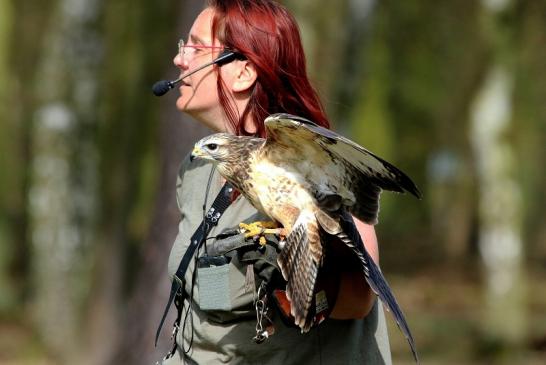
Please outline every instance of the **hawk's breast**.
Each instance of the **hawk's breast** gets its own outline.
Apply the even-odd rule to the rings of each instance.
[[[310,195],[305,179],[297,172],[286,168],[285,166],[271,163],[267,158],[260,158],[253,161],[249,167],[249,179],[244,182],[246,194],[257,209],[261,210],[287,228],[291,227],[303,209],[308,209],[314,205],[314,198]]]

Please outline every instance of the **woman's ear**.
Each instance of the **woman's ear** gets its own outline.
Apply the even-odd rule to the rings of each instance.
[[[244,92],[252,88],[257,78],[257,74],[256,70],[254,66],[250,61],[246,60],[237,60],[235,67],[235,76],[232,82],[232,88],[233,92]]]

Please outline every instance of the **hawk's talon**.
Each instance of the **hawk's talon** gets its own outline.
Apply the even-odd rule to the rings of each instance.
[[[246,223],[240,223],[239,225],[240,229],[244,234],[246,238],[257,236],[262,236],[267,233],[273,234],[277,234],[278,224],[273,221],[257,221],[248,224]]]
[[[252,238],[255,240],[257,239],[260,246],[264,247],[267,243],[267,239],[265,237],[266,234],[271,234],[277,236],[283,240],[286,234],[286,233],[284,228],[280,228],[278,223],[273,221],[258,221],[250,223],[240,223],[239,226],[241,233],[243,233],[245,238]]]

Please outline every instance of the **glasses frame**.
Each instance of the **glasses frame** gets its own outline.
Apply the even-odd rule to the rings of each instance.
[[[196,50],[201,49],[209,49],[213,50],[215,49],[222,50],[226,48],[223,46],[201,45],[196,45],[186,44],[184,40],[180,39],[178,42],[178,55],[181,57],[189,56],[193,56],[194,55]],[[191,53],[187,51],[188,48],[192,50],[192,52]]]

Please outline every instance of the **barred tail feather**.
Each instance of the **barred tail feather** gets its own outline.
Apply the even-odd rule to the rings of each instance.
[[[320,262],[318,258],[322,255],[321,251],[317,252],[314,243],[319,239],[317,226],[305,221],[304,217],[300,217],[294,226],[292,231],[286,239],[285,246],[279,254],[277,260],[283,276],[287,282],[286,293],[288,298],[291,303],[291,313],[295,319],[295,324],[300,327],[302,332],[308,332],[313,323],[313,317],[310,313],[311,304],[313,299],[314,288]]]

